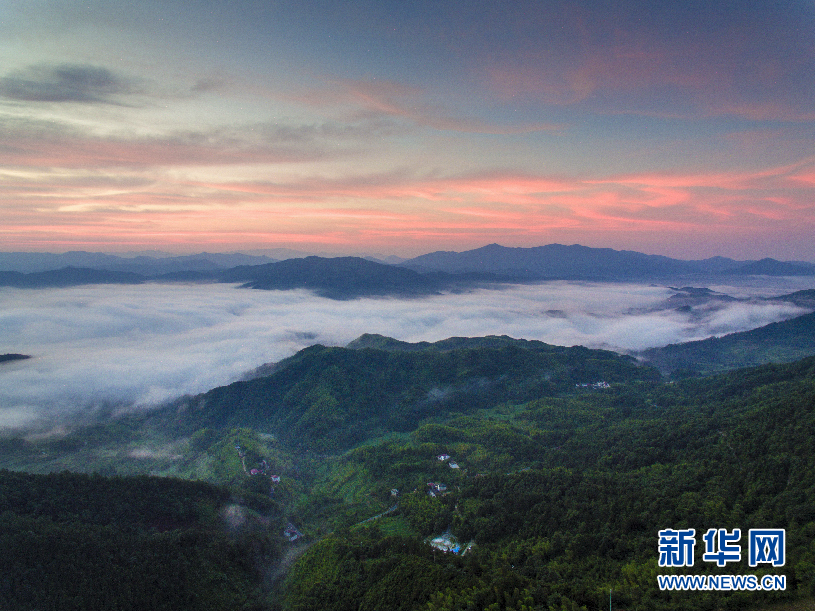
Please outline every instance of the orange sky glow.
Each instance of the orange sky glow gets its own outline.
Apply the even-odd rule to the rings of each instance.
[[[261,3],[240,11],[231,4],[216,1],[211,12],[192,4],[93,2],[79,6],[49,0],[9,5],[0,31],[0,251],[245,251],[283,247],[339,254],[375,253],[414,256],[436,250],[466,250],[494,242],[509,246],[576,243],[691,259],[715,256],[815,261],[815,11],[804,2],[759,3],[741,8],[706,2],[693,7],[628,1],[602,8],[573,2],[518,2],[499,11],[479,4],[328,3],[316,18],[307,3]]]

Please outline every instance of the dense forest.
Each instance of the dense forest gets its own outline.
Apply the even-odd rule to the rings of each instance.
[[[182,609],[261,610],[265,605],[258,586],[262,576],[256,563],[260,559],[273,560],[279,554],[279,544],[249,523],[231,533],[223,528],[218,513],[231,497],[228,490],[204,483],[153,477],[108,478],[66,472],[48,475],[19,474],[0,470],[0,608],[7,610],[56,609],[61,610],[160,609],[171,611]]]
[[[130,415],[52,436],[7,438],[0,443],[0,465],[22,472],[95,471],[95,475],[68,473],[36,475],[5,471],[0,478],[0,534],[16,552],[6,556],[0,593],[10,608],[133,608],[137,599],[143,608],[392,609],[454,610],[477,609],[605,609],[637,609],[749,609],[786,603],[813,604],[815,590],[815,358],[674,381],[663,380],[656,370],[611,352],[554,346],[503,337],[450,339],[432,344],[410,344],[376,336],[365,336],[347,348],[313,346],[269,369],[265,375],[184,399],[149,414]],[[749,567],[746,556],[724,567],[704,561],[701,534],[710,529],[786,529],[785,565]],[[723,573],[784,576],[786,588],[778,591],[661,591],[657,574],[716,575]],[[698,534],[693,567],[658,567],[660,529],[692,529]],[[104,602],[89,602],[91,584],[116,580]],[[228,516],[242,515],[239,529]],[[109,565],[116,578],[100,574]],[[72,564],[64,577],[57,568]]]
[[[815,593],[815,508],[813,417],[815,402],[815,358],[790,366],[768,367],[679,384],[620,387],[577,396],[538,400],[482,418],[464,417],[418,429],[407,444],[388,443],[356,450],[345,457],[361,472],[387,474],[382,485],[421,482],[401,500],[398,516],[327,537],[308,552],[289,579],[285,601],[288,608],[357,609],[377,606],[357,606],[358,596],[389,589],[401,581],[412,595],[393,608],[465,609],[600,608],[610,589],[622,609],[743,609],[779,598],[810,597]],[[656,585],[658,531],[665,528],[695,528],[697,532],[726,526],[730,528],[786,528],[787,540],[786,591],[777,593],[660,592]],[[413,538],[438,536],[446,531],[475,546],[465,555],[415,553],[409,544]],[[426,494],[421,475],[437,478],[446,470],[439,464],[433,474],[426,465],[441,451],[468,467],[467,474],[447,472],[448,493],[433,499]],[[692,571],[716,573],[698,559]],[[392,523],[402,519],[406,530],[393,532]],[[745,562],[727,572],[750,572]]]
[[[294,449],[324,453],[342,451],[370,439],[393,432],[410,432],[423,420],[453,413],[467,413],[503,402],[521,402],[544,396],[552,396],[572,391],[578,384],[659,379],[658,371],[638,365],[634,359],[606,351],[553,346],[537,341],[515,340],[505,337],[447,339],[412,351],[397,345],[373,348],[361,342],[345,348],[314,345],[279,363],[268,375],[215,389],[197,397],[188,397],[152,414],[151,424],[186,435],[198,428],[248,427],[274,435]]]
[[[753,330],[729,334],[722,337],[716,337],[646,350],[640,354],[647,362],[675,378],[705,375],[772,362],[791,362],[815,353],[815,313],[809,313],[795,318],[767,325]],[[812,299],[812,291],[800,291],[787,296],[792,300],[797,298],[801,303],[805,299]]]

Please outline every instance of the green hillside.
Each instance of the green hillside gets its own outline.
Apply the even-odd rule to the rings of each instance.
[[[218,388],[193,399],[185,400],[155,416],[182,432],[192,426],[218,428],[245,426],[272,434],[293,447],[320,452],[335,452],[390,432],[406,432],[414,429],[421,420],[456,412],[467,412],[505,402],[517,402],[574,391],[575,385],[603,381],[610,384],[657,379],[657,371],[637,365],[634,359],[606,351],[551,346],[541,342],[494,337],[473,339],[455,338],[413,349],[393,349],[392,344],[379,348],[343,348],[314,345],[279,363],[271,375]]]
[[[781,363],[790,362],[815,354],[815,312],[799,317],[771,324],[749,331],[730,334],[722,337],[671,345],[647,350],[640,354],[644,360],[664,372],[679,377],[702,375],[770,363]],[[800,291],[802,300],[809,291]],[[798,294],[789,296],[795,298]]]
[[[618,609],[755,609],[774,600],[811,597],[815,590],[815,487],[812,483],[815,461],[815,358],[790,365],[765,367],[707,379],[647,387],[635,385],[589,394],[548,399],[420,427],[404,442],[384,442],[347,453],[346,470],[379,478],[381,488],[400,485],[409,492],[401,498],[399,513],[324,538],[302,558],[287,582],[285,608],[356,609],[354,601],[389,592],[397,583],[411,593],[410,603],[403,597],[397,609],[552,609],[603,608],[612,589]],[[786,528],[788,562],[776,572],[786,576],[785,592],[662,592],[656,587],[657,563],[657,532],[666,528],[695,528],[698,533],[724,526],[731,528]],[[463,545],[475,543],[467,555],[435,554],[429,546],[415,551],[409,542],[450,531]],[[691,574],[714,574],[723,570],[701,561],[701,544]],[[447,485],[447,493],[430,499],[425,482],[443,478]],[[448,453],[461,469],[451,470],[434,457],[440,452]],[[748,574],[755,571],[742,562],[723,572]]]
[[[76,535],[120,563],[106,538],[91,534],[101,527],[139,537],[166,537],[168,555],[182,538],[191,557],[181,564],[240,577],[204,581],[212,596],[235,581],[254,592],[244,603],[277,610],[402,609],[406,610],[525,609],[607,609],[611,590],[613,609],[656,610],[764,609],[768,605],[813,605],[815,583],[815,358],[666,383],[652,370],[611,352],[559,347],[503,337],[455,338],[430,344],[408,344],[377,336],[364,336],[346,348],[312,346],[272,368],[269,375],[191,397],[150,414],[125,417],[49,437],[5,439],[0,445],[0,465],[24,471],[95,470],[110,477],[63,475],[72,484],[49,501],[19,501],[25,494],[0,492],[0,516],[10,520],[2,536],[11,537],[22,528],[36,538],[63,524],[76,524]],[[781,591],[661,591],[655,579],[660,575],[769,575],[786,581]],[[786,560],[783,566],[747,566],[746,532],[758,529],[786,529]],[[659,530],[695,528],[697,543],[692,567],[659,568]],[[710,528],[742,529],[742,558],[723,567],[704,561],[702,535]],[[156,494],[154,480],[121,477],[146,472],[211,482],[226,487]],[[240,507],[252,527],[237,539],[224,516],[224,505]],[[110,506],[70,505],[72,497],[111,497]],[[224,565],[215,565],[202,533],[212,533]],[[234,567],[235,558],[250,558],[260,574]],[[26,543],[35,564],[46,557],[45,547]],[[228,546],[247,544],[252,551],[236,555]],[[157,505],[172,513],[152,518]]]

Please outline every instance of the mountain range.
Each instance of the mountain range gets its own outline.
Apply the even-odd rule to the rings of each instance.
[[[441,271],[451,273],[474,272],[489,272],[521,280],[618,280],[653,279],[679,276],[720,274],[727,275],[815,275],[815,265],[801,262],[784,262],[768,258],[757,261],[738,261],[723,257],[717,257],[701,260],[683,260],[631,251],[619,251],[608,248],[594,248],[578,245],[553,244],[529,248],[513,248],[492,244],[477,249],[458,253],[442,251],[426,254],[404,262],[402,266],[421,271]]]
[[[811,475],[815,467],[815,358],[697,377],[756,363],[781,363],[815,352],[814,313],[750,331],[643,352],[635,358],[606,351],[494,336],[412,343],[365,333],[343,348],[313,345],[238,382],[174,400],[148,411],[117,413],[39,435],[0,437],[0,608],[303,609],[425,609],[604,609],[607,593],[614,592],[614,608],[669,610],[742,609],[748,600],[773,611],[811,608],[815,597],[815,495]],[[398,267],[356,257],[309,257],[280,261],[196,258],[126,269],[119,262],[0,273],[0,284],[31,287],[189,280],[230,283],[261,290],[307,289],[333,299],[386,295],[419,296],[492,282],[523,282],[550,279],[635,280],[754,274],[813,274],[810,264],[773,261],[737,262],[721,257],[694,262],[572,245],[512,250],[495,245],[464,253],[431,253]],[[761,567],[789,586],[776,592],[662,592],[656,586],[659,528],[778,528],[788,537],[784,567]],[[675,284],[663,308],[708,311],[737,298],[705,288]],[[815,289],[773,299],[815,310]],[[688,576],[722,576],[710,562],[697,562]],[[23,360],[26,354],[3,354],[0,362]],[[682,379],[666,383],[656,368]],[[198,481],[147,477],[146,473]]]
[[[738,261],[722,257],[688,261],[630,251],[554,244],[530,248],[512,248],[492,244],[478,249],[462,252],[433,252],[395,265],[359,257],[326,257],[310,256],[279,261],[260,255],[204,253],[196,255],[163,258],[143,256],[128,258],[98,253],[76,252],[59,255],[47,253],[0,253],[0,285],[30,288],[69,286],[84,284],[130,284],[151,281],[201,281],[239,283],[246,288],[277,290],[304,288],[330,298],[345,299],[366,296],[417,296],[465,289],[486,283],[532,282],[550,280],[605,281],[663,281],[755,275],[780,276],[815,276],[815,265],[803,262],[785,262],[767,258],[757,261]]]
[[[177,272],[198,271],[210,271],[229,268],[241,265],[255,265],[269,263],[278,260],[267,256],[232,253],[203,253],[179,256],[151,256],[143,255],[128,257],[102,253],[79,251],[73,251],[59,254],[52,253],[22,252],[0,252],[0,271],[18,272],[26,274],[56,270],[71,267],[85,268],[118,272],[128,272],[150,277]]]

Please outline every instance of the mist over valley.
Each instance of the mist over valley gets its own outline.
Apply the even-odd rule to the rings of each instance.
[[[262,364],[279,361],[310,345],[343,346],[367,332],[410,342],[493,335],[539,340],[553,345],[604,348],[627,353],[751,329],[804,314],[811,310],[791,302],[766,300],[812,286],[807,277],[746,277],[736,285],[714,285],[702,292],[649,284],[557,281],[518,285],[508,285],[408,299],[390,297],[337,300],[320,297],[307,290],[254,291],[227,284],[150,283],[135,285],[100,285],[37,289],[0,288],[0,354],[24,354],[33,358],[0,363],[0,427],[14,431],[32,425],[58,424],[65,418],[92,416],[99,409],[123,410],[149,408],[183,395],[200,393],[239,379]]]

